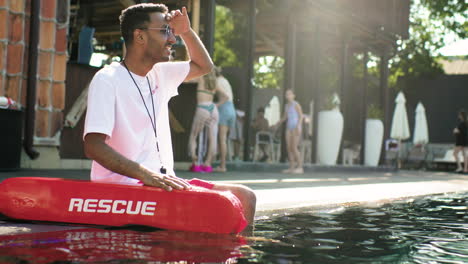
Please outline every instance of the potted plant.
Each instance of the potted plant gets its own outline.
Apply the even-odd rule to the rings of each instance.
[[[324,111],[320,111],[318,114],[318,122],[317,145],[317,160],[319,164],[330,165],[336,165],[337,160],[342,137],[344,120],[339,108],[340,104],[340,100],[337,94],[335,92],[328,100]]]
[[[383,116],[383,112],[377,105],[371,104],[367,110],[367,114],[365,134],[364,164],[367,166],[377,166],[379,162],[380,158],[383,139],[384,128],[382,120]]]

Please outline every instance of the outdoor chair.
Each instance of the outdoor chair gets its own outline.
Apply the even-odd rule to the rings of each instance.
[[[302,125],[302,138],[300,143],[299,144],[302,162],[303,164],[308,163],[312,163],[312,137],[313,133],[312,124],[311,119],[312,121],[312,116],[313,115],[304,113],[304,117]]]
[[[454,145],[450,145],[446,144],[445,146],[440,146],[440,147],[437,151],[433,150],[434,153],[432,158],[430,161],[431,166],[429,166],[433,169],[442,170],[454,170],[456,167],[456,162],[453,153],[454,153],[453,146]],[[461,152],[460,152],[458,157],[460,161],[462,161],[463,164],[463,157]]]
[[[272,161],[276,163],[278,163],[280,159],[281,155],[281,140],[279,138],[275,137],[273,137],[273,148],[274,157],[272,157]]]
[[[342,157],[342,161],[343,165],[351,165],[358,164],[360,161],[360,157],[361,145],[359,144],[352,144],[348,146],[343,148]]]
[[[408,155],[405,161],[405,167],[407,168],[411,168],[418,169],[427,168],[428,145],[416,144],[418,145],[413,145],[410,147],[408,151]]]
[[[262,145],[266,145],[267,154],[271,161],[276,162],[279,160],[279,157],[281,153],[281,148],[279,140],[275,140],[273,133],[266,131],[260,131],[255,134],[255,144],[254,151],[253,160],[256,161],[260,160],[260,152],[261,154],[260,147]]]
[[[302,162],[303,164],[312,162],[312,157],[311,159],[312,153],[312,140],[310,139],[303,139],[300,144],[301,154]]]
[[[233,161],[233,157],[234,153],[233,155],[234,150],[233,148],[233,144],[232,140],[228,138],[226,148],[226,161]]]
[[[386,165],[391,166],[395,166],[399,168],[401,168],[406,161],[408,157],[409,151],[409,143],[392,141],[386,143],[386,149],[384,158],[385,162]]]

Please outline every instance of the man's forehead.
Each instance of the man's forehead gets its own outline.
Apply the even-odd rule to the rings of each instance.
[[[166,16],[167,14],[159,12],[155,12],[150,14],[150,19],[151,23],[154,23],[158,25],[162,25],[167,23],[166,18]]]

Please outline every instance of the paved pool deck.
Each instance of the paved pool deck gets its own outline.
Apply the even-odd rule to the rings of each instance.
[[[283,164],[272,164],[250,163],[230,163],[227,173],[216,173],[204,174],[188,172],[185,168],[189,165],[181,163],[176,164],[176,172],[178,176],[187,179],[198,178],[217,182],[243,184],[253,189],[257,196],[257,219],[276,214],[299,212],[305,210],[327,210],[357,205],[367,205],[376,206],[397,200],[414,198],[420,196],[459,192],[468,192],[468,175],[445,172],[396,170],[392,168],[375,168],[356,166],[346,166],[331,167],[312,165],[306,166],[304,174],[284,174],[280,172],[287,166]],[[26,177],[30,176],[49,177],[57,177],[71,179],[89,179],[89,170],[60,170],[23,170],[11,172],[0,172],[0,181],[12,177]],[[58,229],[67,229],[71,226],[47,226],[0,222],[0,235],[13,232],[40,232],[49,228]]]

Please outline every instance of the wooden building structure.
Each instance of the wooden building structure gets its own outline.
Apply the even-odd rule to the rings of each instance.
[[[360,54],[364,57],[363,70],[367,72],[367,60],[369,51],[380,57],[380,104],[384,110],[385,138],[388,138],[390,119],[390,100],[387,82],[388,76],[388,61],[396,51],[397,41],[408,37],[410,0],[208,0],[161,0],[172,9],[188,6],[193,27],[198,31],[209,51],[213,52],[214,34],[215,5],[222,5],[245,15],[248,27],[244,33],[245,45],[242,49],[245,53],[246,67],[238,68],[235,74],[239,80],[234,92],[237,98],[236,107],[247,112],[246,120],[250,120],[253,113],[252,104],[254,87],[251,81],[253,76],[253,63],[261,56],[272,55],[285,57],[285,79],[284,88],[293,88],[303,106],[308,105],[311,100],[315,102],[313,111],[316,131],[317,114],[323,104],[324,92],[320,84],[320,69],[322,61],[329,57],[335,58],[340,66],[335,73],[340,83],[338,91],[342,100],[344,109],[351,108],[356,114],[353,123],[357,124],[362,134],[361,139],[364,143],[364,125],[366,114],[366,97],[367,73],[360,81],[360,90],[350,90],[350,58],[356,54]],[[122,9],[134,3],[154,1],[122,0],[70,0],[70,12],[68,52],[70,57],[67,72],[67,98],[64,111],[66,115],[86,83],[97,69],[75,63],[79,30],[85,25],[94,28],[95,50],[120,57],[122,50],[118,17]],[[172,100],[170,104],[172,113],[185,132],[173,134],[175,160],[187,160],[187,140],[193,113],[188,113],[186,109],[195,109],[193,84],[185,84],[179,90],[180,96]],[[62,156],[66,158],[83,158],[82,154],[72,150],[77,148],[75,144],[66,145],[70,140],[80,134],[78,130],[64,128],[62,140]],[[244,157],[248,157],[248,151],[251,144],[249,125],[244,125],[245,150]],[[175,48],[183,50],[182,45]]]

